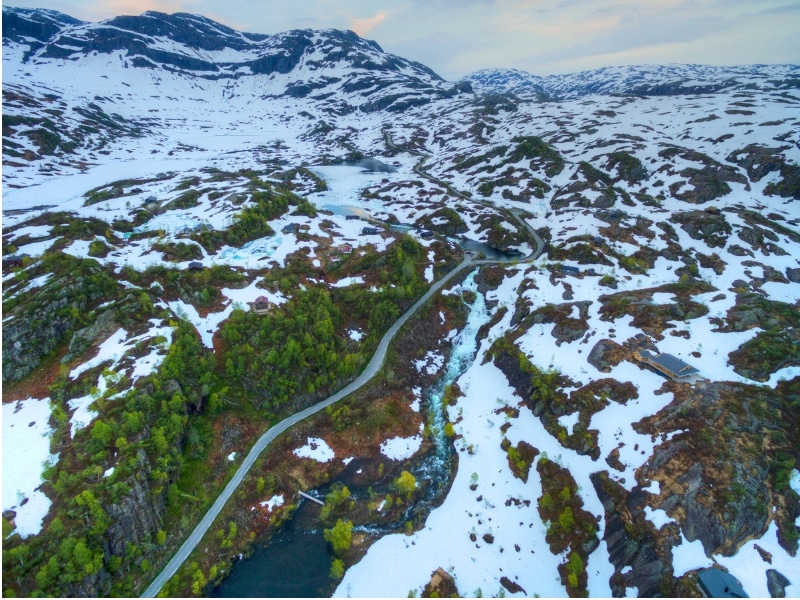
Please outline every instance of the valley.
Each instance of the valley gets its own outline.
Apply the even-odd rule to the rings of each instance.
[[[794,65],[618,67],[565,76],[538,77],[518,71],[488,70],[453,83],[350,32],[299,30],[273,36],[246,35],[199,16],[155,13],[85,24],[57,12],[3,8],[3,595],[241,595],[255,564],[311,546],[308,582],[291,561],[275,565],[266,595],[394,596],[459,594],[465,596],[701,596],[698,575],[714,565],[732,574],[750,596],[797,595],[800,588],[800,438],[800,94]],[[162,579],[156,579],[207,513],[207,532]]]

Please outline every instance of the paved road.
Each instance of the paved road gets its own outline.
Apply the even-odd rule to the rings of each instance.
[[[154,597],[168,580],[172,577],[198,544],[242,481],[263,450],[277,437],[295,424],[333,404],[357,390],[374,377],[383,365],[388,347],[398,331],[418,309],[422,306],[448,282],[459,273],[473,264],[471,259],[468,255],[460,264],[431,286],[429,290],[391,326],[381,340],[371,360],[359,377],[338,392],[324,400],[279,422],[260,437],[247,455],[238,469],[212,506],[168,564],[143,593],[141,597]]]
[[[471,197],[454,188],[448,183],[430,174],[424,170],[424,164],[429,155],[416,150],[401,148],[395,144],[388,128],[383,129],[385,142],[390,149],[395,150],[404,151],[420,157],[420,160],[413,166],[413,172],[443,187],[456,196],[469,201],[474,202],[495,210],[499,209],[489,201]],[[536,243],[537,247],[532,254],[522,260],[529,261],[534,260],[540,256],[544,249],[544,242],[534,229],[521,217],[519,209],[510,208],[508,210],[521,225],[526,228],[529,233]]]
[[[372,358],[362,373],[346,387],[324,400],[279,422],[262,435],[253,446],[232,478],[184,543],[158,576],[153,581],[143,593],[141,597],[150,598],[155,597],[167,581],[173,576],[199,543],[229,500],[262,452],[275,438],[299,422],[335,403],[359,389],[376,375],[383,365],[389,344],[408,319],[449,281],[459,273],[470,266],[480,264],[493,264],[512,261],[492,260],[472,260],[471,254],[466,254],[464,259],[460,264],[431,286],[429,290],[390,327],[381,340]],[[528,229],[537,244],[536,250],[520,262],[529,262],[535,260],[543,251],[544,245],[541,239],[527,222],[522,219],[516,211],[510,210],[516,219]],[[424,159],[415,166],[415,171],[440,184],[447,185],[420,170]],[[396,148],[392,142],[389,133],[385,131],[387,143],[390,147]],[[460,192],[452,190],[454,194],[464,197]]]

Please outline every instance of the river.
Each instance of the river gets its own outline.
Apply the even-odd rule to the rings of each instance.
[[[277,531],[269,542],[256,545],[251,556],[234,564],[230,575],[217,587],[209,591],[210,597],[311,597],[329,595],[334,591],[334,582],[329,577],[331,559],[319,520],[319,506],[303,500],[292,518]],[[406,512],[401,521],[379,528],[363,523],[359,529],[368,530],[372,535],[371,543],[388,534],[399,535],[405,521],[418,519],[427,515],[431,509],[443,500],[453,475],[455,463],[452,443],[445,433],[446,417],[442,400],[446,387],[453,383],[471,365],[477,350],[477,333],[481,326],[489,320],[483,296],[475,292],[464,329],[454,338],[451,354],[437,383],[423,393],[424,405],[434,442],[427,454],[413,458],[408,468],[418,479],[430,482],[422,496]],[[356,459],[350,462],[338,481],[347,485],[355,501],[366,501],[371,482],[367,482],[360,476],[363,459]],[[461,285],[461,290],[477,292],[476,271],[472,271]],[[314,491],[315,495],[323,497],[329,490],[333,482]]]

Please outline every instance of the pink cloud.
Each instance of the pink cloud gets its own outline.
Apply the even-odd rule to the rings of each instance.
[[[364,36],[386,20],[390,15],[392,11],[382,10],[377,12],[374,16],[361,19],[356,19],[354,18],[350,20],[350,28],[360,36]]]

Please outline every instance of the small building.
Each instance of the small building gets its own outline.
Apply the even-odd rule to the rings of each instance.
[[[349,254],[353,252],[353,247],[349,244],[346,243],[341,245],[336,248],[337,252],[341,253],[342,254]]]
[[[260,296],[250,303],[252,310],[257,314],[263,314],[267,313],[270,309],[272,305],[270,301],[266,296]]]
[[[641,362],[648,365],[673,380],[678,380],[700,372],[699,370],[686,363],[680,359],[670,354],[665,353],[655,354],[647,350],[642,350],[634,353],[634,357]]]
[[[576,267],[565,265],[559,265],[561,273],[573,275],[577,275],[580,274],[580,269]]]
[[[2,258],[2,262],[3,266],[8,267],[22,267],[25,261],[31,259],[30,254],[24,253],[19,255],[15,254],[6,256]]]
[[[701,590],[706,597],[713,598],[745,598],[749,597],[742,587],[739,581],[729,573],[716,567],[712,567],[698,572],[698,582]]]
[[[346,214],[345,219],[349,221],[354,220],[360,220],[360,217],[357,215],[347,215]]]
[[[191,261],[188,266],[188,270],[191,272],[198,272],[203,270],[204,266],[202,262],[198,261]]]
[[[361,235],[374,235],[379,233],[379,229],[372,227],[363,227],[361,233]]]
[[[433,231],[427,230],[421,230],[419,236],[423,239],[428,239],[432,238],[434,235]]]
[[[290,223],[283,227],[282,232],[285,233],[294,233],[298,231],[299,230],[299,226],[295,223]]]

